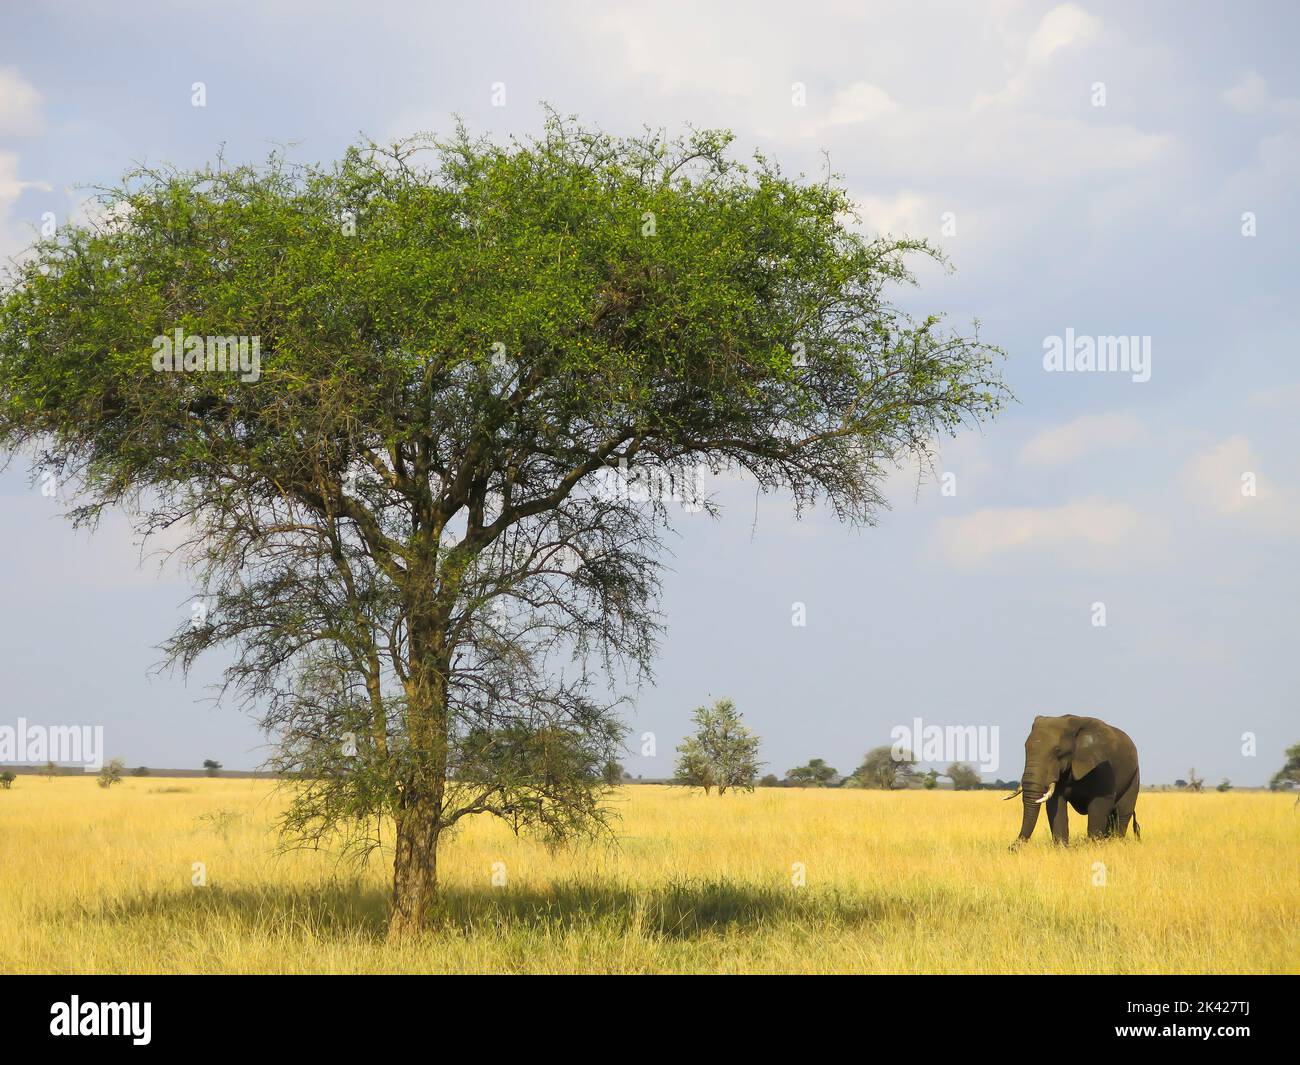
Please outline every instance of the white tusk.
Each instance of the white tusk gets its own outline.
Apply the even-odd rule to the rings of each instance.
[[[1044,795],[1038,800],[1036,800],[1036,803],[1041,805],[1047,801],[1052,796],[1055,787],[1055,783],[1052,783],[1048,788]]]

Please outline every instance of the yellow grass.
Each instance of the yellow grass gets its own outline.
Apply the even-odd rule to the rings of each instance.
[[[1300,933],[1300,816],[1292,797],[1261,793],[1143,794],[1138,809],[1145,841],[1051,848],[1044,823],[1024,852],[1008,854],[1020,810],[993,793],[762,790],[721,798],[650,786],[621,789],[614,800],[621,812],[618,846],[588,845],[555,854],[482,818],[459,831],[444,847],[439,870],[445,889],[436,935],[394,947],[383,936],[389,866],[380,860],[358,873],[319,853],[274,854],[273,818],[283,798],[267,781],[133,778],[106,792],[91,779],[21,777],[0,799],[0,972],[648,972],[1296,972]],[[207,886],[191,885],[195,861],[206,865]],[[504,863],[507,886],[492,886],[493,863]],[[795,886],[796,862],[807,884]]]

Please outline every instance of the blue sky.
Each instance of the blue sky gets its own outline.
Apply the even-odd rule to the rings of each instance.
[[[874,529],[852,532],[817,510],[795,522],[787,501],[728,480],[715,486],[724,517],[680,516],[663,599],[669,627],[656,672],[627,715],[634,733],[654,732],[658,756],[626,759],[633,773],[665,774],[694,705],[729,694],[764,741],[763,756],[776,773],[818,755],[845,772],[901,722],[999,726],[1002,777],[1019,775],[1022,739],[1034,714],[1095,713],[1136,739],[1146,781],[1171,781],[1193,766],[1210,782],[1264,783],[1300,736],[1295,636],[1299,630],[1300,445],[1294,249],[1300,241],[1300,75],[1292,59],[1299,19],[1289,4],[975,4],[498,4],[434,11],[432,5],[168,4],[9,6],[0,15],[0,255],[19,253],[47,210],[62,220],[84,210],[87,189],[140,161],[256,160],[283,144],[299,159],[330,160],[361,133],[380,138],[448,128],[454,113],[494,136],[537,130],[543,100],[617,133],[650,126],[725,126],[793,171],[820,172],[824,151],[857,199],[866,229],[928,237],[946,249],[956,271],[922,270],[920,288],[898,294],[909,310],[942,311],[1008,350],[1006,377],[1020,401],[993,425],[944,444],[938,472],[954,475],[955,494],[905,468],[888,482],[892,508]],[[159,642],[188,611],[185,580],[139,561],[124,521],[108,521],[94,538],[72,532],[17,463],[0,477],[0,656],[7,678],[0,720],[104,724],[108,754],[155,766],[256,765],[263,739],[249,719],[202,701],[219,661],[189,680],[148,675]],[[1151,380],[1122,373],[1047,373],[1044,340],[1074,334],[1150,338]],[[790,625],[794,602],[806,604],[807,626]],[[1257,755],[1242,755],[1245,732],[1256,735]],[[1106,626],[1093,625],[1094,603],[1105,603]],[[493,106],[493,83],[505,85],[505,106]],[[190,104],[201,80],[207,106]]]

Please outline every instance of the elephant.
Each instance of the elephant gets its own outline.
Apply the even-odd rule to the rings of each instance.
[[[1007,798],[1023,795],[1023,819],[1020,834],[1010,849],[1015,850],[1031,837],[1041,808],[1045,803],[1054,843],[1065,845],[1069,842],[1068,806],[1088,816],[1088,837],[1093,840],[1114,836],[1124,837],[1131,818],[1136,839],[1142,838],[1135,811],[1139,790],[1139,767],[1136,746],[1127,734],[1097,718],[1071,715],[1054,717],[1036,716],[1025,744],[1025,767],[1020,788]]]

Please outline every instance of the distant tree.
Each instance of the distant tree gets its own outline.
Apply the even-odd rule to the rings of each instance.
[[[49,760],[42,769],[42,774],[46,777],[47,782],[52,780],[59,772],[59,767],[53,760]]]
[[[761,764],[757,759],[760,739],[744,726],[732,700],[723,698],[716,701],[712,708],[700,706],[691,715],[697,730],[677,747],[678,758],[674,782],[685,786],[703,788],[707,794],[715,786],[720,796],[730,789],[752,790]]]
[[[132,770],[132,775],[136,777],[146,777],[150,775],[150,771],[148,767],[144,766],[138,766]]]
[[[979,773],[972,767],[964,763],[957,762],[950,765],[943,774],[951,779],[956,790],[974,790],[981,787],[982,781]]]
[[[702,788],[707,795],[715,785],[714,767],[698,737],[690,736],[685,738],[676,750],[678,757],[675,767],[673,783],[679,785],[692,788]]]
[[[1188,787],[1195,792],[1201,792],[1204,783],[1203,779],[1197,776],[1194,767],[1188,772]]]
[[[777,787],[781,786],[781,780],[774,774],[769,773],[763,776],[758,782],[758,786],[763,787]]]
[[[1286,760],[1283,766],[1270,780],[1270,789],[1277,790],[1287,785],[1288,782],[1300,783],[1300,742],[1288,748],[1285,753]]]
[[[1233,786],[1228,778],[1224,777],[1216,787],[1216,790],[1220,792],[1225,792],[1232,790]]]
[[[932,790],[936,788],[939,776],[938,771],[931,769],[923,774],[921,778],[922,786],[927,790]]]
[[[124,762],[120,759],[113,759],[102,767],[98,776],[98,785],[103,788],[108,788],[121,782],[125,768]]]
[[[1188,785],[1186,780],[1181,779],[1177,779],[1173,785],[1177,788],[1186,788]]]
[[[892,746],[880,746],[869,751],[864,757],[863,762],[853,774],[859,779],[864,787],[890,790],[908,787],[916,774],[914,767],[915,759],[911,752],[906,750],[899,751],[901,758],[895,759]]]
[[[602,778],[607,785],[614,786],[620,783],[627,776],[621,764],[613,760],[609,760],[605,765],[602,772]]]
[[[0,773],[0,789],[9,790],[16,779],[16,774],[12,771],[6,770]]]
[[[203,767],[208,777],[216,777],[223,766],[220,762],[212,759],[205,759],[203,763]]]
[[[796,767],[787,771],[786,778],[792,784],[802,787],[822,787],[829,786],[839,775],[837,769],[828,765],[822,758],[815,758],[805,765]]]

